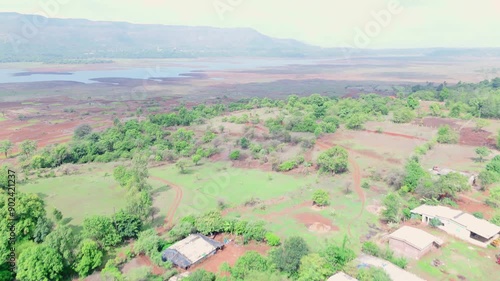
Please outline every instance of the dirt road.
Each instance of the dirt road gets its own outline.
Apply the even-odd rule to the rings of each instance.
[[[171,187],[175,190],[176,194],[174,201],[171,206],[166,216],[165,221],[167,228],[169,228],[173,226],[173,222],[175,215],[176,211],[180,204],[183,196],[183,192],[181,187],[171,182],[161,178],[153,176],[150,176],[151,179],[159,181],[166,184]]]
[[[351,231],[351,225],[356,222],[357,219],[363,214],[365,207],[365,202],[366,200],[364,192],[361,186],[361,174],[360,167],[354,159],[354,152],[347,147],[341,146],[349,151],[349,163],[351,167],[352,178],[353,180],[353,187],[362,203],[362,207],[359,213],[351,220],[351,224],[348,225],[348,232],[349,236],[352,236]],[[320,149],[325,150],[330,148],[335,145],[325,143],[317,139],[316,144]]]

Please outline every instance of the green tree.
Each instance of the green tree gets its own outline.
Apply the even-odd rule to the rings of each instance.
[[[440,176],[438,180],[435,185],[438,188],[440,195],[447,197],[455,198],[457,193],[460,192],[465,191],[470,189],[470,185],[468,183],[468,178],[465,176],[454,172],[444,175]]]
[[[402,218],[401,208],[402,206],[402,200],[400,196],[396,193],[389,193],[384,199],[383,201],[384,209],[382,212],[382,218],[388,222],[400,222]]]
[[[149,229],[139,233],[137,241],[134,244],[134,251],[138,254],[145,254],[151,257],[159,253],[159,249],[161,244],[161,239],[157,234],[155,230],[156,229]]]
[[[320,154],[318,158],[317,162],[319,169],[323,172],[338,173],[342,173],[347,171],[348,163],[348,155],[347,151],[343,148],[339,146],[336,146],[331,148]]]
[[[319,206],[325,206],[329,204],[329,195],[327,191],[320,189],[319,189],[314,192],[312,197],[313,203]]]
[[[1,142],[0,143],[0,153],[4,153],[5,157],[6,158],[7,158],[9,153],[10,153],[13,148],[14,145],[13,144],[10,140],[5,140]]]
[[[235,265],[231,268],[230,273],[231,271],[231,276],[238,280],[243,280],[248,276],[246,276],[249,272],[254,271],[267,272],[270,267],[269,261],[265,257],[261,256],[258,252],[254,251],[248,251],[236,261]]]
[[[416,161],[412,159],[408,161],[405,167],[405,176],[403,184],[409,188],[409,191],[413,191],[421,180],[429,176],[428,172]]]
[[[116,229],[118,234],[121,238],[123,240],[131,238],[136,238],[142,227],[142,222],[139,216],[123,211],[125,210],[121,210],[113,216],[114,225]]]
[[[185,159],[181,159],[176,162],[176,167],[179,169],[180,173],[185,174],[187,172],[186,169],[186,168],[188,165],[187,161]]]
[[[396,109],[393,113],[392,121],[395,123],[408,123],[410,122],[416,117],[414,111],[409,108],[405,107],[398,109],[397,111]]]
[[[239,141],[240,145],[242,148],[243,149],[247,149],[250,145],[250,141],[245,137],[241,138]]]
[[[23,251],[20,255],[17,264],[17,279],[25,281],[57,281],[62,279],[63,263],[62,258],[55,249],[42,244],[31,247]]]
[[[491,123],[487,120],[485,119],[481,119],[479,118],[475,120],[476,125],[475,127],[475,131],[480,131],[485,127],[489,125]]]
[[[407,106],[411,109],[413,110],[417,108],[420,104],[419,100],[414,97],[415,96],[410,96],[409,98],[408,96],[407,102]]]
[[[26,140],[22,142],[21,142],[19,146],[20,149],[22,154],[29,157],[30,156],[37,150],[38,145],[36,141],[30,140]]]
[[[450,144],[457,143],[459,137],[457,132],[452,129],[449,125],[444,125],[439,127],[438,131],[437,142],[439,143],[443,143]]]
[[[431,115],[434,116],[440,116],[441,114],[441,109],[439,105],[440,104],[434,103],[429,106],[430,112]]]
[[[74,134],[74,138],[77,139],[82,139],[87,136],[91,134],[92,130],[92,128],[90,125],[86,124],[82,124],[75,129]]]
[[[96,242],[91,240],[85,240],[80,243],[77,252],[77,257],[76,262],[74,266],[75,271],[79,274],[80,277],[84,277],[90,274],[93,270],[101,265],[104,254],[103,253]]]
[[[283,244],[278,248],[272,250],[269,255],[271,261],[275,264],[277,269],[281,271],[286,273],[291,276],[296,274],[299,268],[302,257],[309,253],[309,249],[305,241],[302,237],[294,236],[285,240]]]
[[[129,192],[127,195],[126,200],[125,212],[140,218],[145,221],[151,213],[153,203],[151,195],[149,191],[144,190],[137,193],[133,193]]]
[[[345,124],[346,128],[353,130],[359,130],[363,129],[363,125],[365,121],[365,116],[361,114],[357,113],[359,114],[354,114],[349,117],[346,121]]]
[[[192,156],[192,160],[195,165],[199,165],[198,164],[201,160],[202,157],[200,155],[196,154]]]
[[[64,266],[67,269],[72,265],[76,258],[75,254],[75,250],[78,246],[79,242],[77,237],[70,226],[64,225],[65,226],[60,226],[46,236],[44,244],[53,249],[55,249],[62,258]]]
[[[53,225],[52,221],[51,221],[44,216],[38,218],[37,222],[33,236],[33,240],[38,243],[39,243],[43,242],[46,236],[51,232]]]
[[[16,195],[16,217],[14,231],[15,232],[17,241],[30,240],[34,237],[38,221],[40,218],[45,219],[46,214],[45,211],[45,205],[42,199],[35,194],[29,194],[18,192]],[[0,193],[0,218],[8,218],[11,213],[9,209],[8,198],[5,193]],[[9,221],[5,219],[0,219],[0,229],[6,230],[10,228]]]
[[[121,240],[119,235],[116,230],[111,219],[109,217],[97,215],[85,218],[83,222],[83,228],[82,233],[84,237],[91,239],[99,243],[101,246],[108,247],[117,245]]]
[[[352,250],[347,247],[349,241],[346,235],[343,240],[342,245],[338,246],[338,245],[332,243],[328,243],[326,247],[320,252],[321,256],[325,259],[327,264],[327,268],[332,272],[340,271],[351,261],[356,257],[356,255],[353,250]]]
[[[240,152],[239,150],[235,150],[231,152],[229,156],[230,159],[233,160],[238,160],[240,157]]]
[[[268,272],[256,271],[250,271],[244,276],[246,276],[244,280],[245,281],[253,281],[257,280],[262,281],[288,281],[289,279],[283,276],[278,272],[272,271],[273,272],[267,271]],[[223,279],[219,281],[222,281],[225,279]]]
[[[475,152],[478,156],[478,160],[479,162],[483,162],[485,157],[489,156],[491,152],[487,147],[479,147],[475,149]]]
[[[223,219],[221,213],[218,211],[210,211],[201,215],[196,219],[195,226],[198,231],[203,234],[206,235],[217,233],[222,231],[223,225]]]
[[[188,277],[182,279],[182,280],[187,281],[215,281],[216,279],[216,277],[214,273],[206,271],[207,270],[202,269],[198,269],[190,274]]]
[[[326,260],[321,256],[317,253],[312,253],[302,257],[298,273],[298,281],[323,281],[325,280],[334,273],[328,265]]]
[[[53,214],[53,215],[57,222],[61,221],[63,217],[63,215],[61,211],[55,208],[54,207]]]

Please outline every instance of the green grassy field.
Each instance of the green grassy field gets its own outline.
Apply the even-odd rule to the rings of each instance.
[[[263,200],[271,199],[301,188],[313,183],[314,178],[302,177],[301,178],[274,173],[269,173],[257,170],[251,170],[231,168],[229,163],[208,163],[197,166],[190,167],[188,174],[180,174],[178,170],[172,165],[164,166],[151,169],[149,174],[162,178],[180,186],[183,188],[183,195],[182,202],[176,217],[179,217],[179,214],[192,211],[196,213],[201,212],[217,207],[217,200],[221,199],[231,206],[236,206],[242,204],[253,197],[257,197]],[[268,179],[270,174],[273,180]]]
[[[53,208],[59,209],[66,218],[71,218],[70,224],[75,225],[79,225],[85,217],[93,215],[109,215],[125,206],[126,202],[125,197],[126,191],[117,184],[112,175],[113,167],[116,163],[96,164],[88,164],[80,166],[80,170],[81,174],[56,177],[57,178],[43,178],[34,180],[27,184],[18,186],[19,191],[29,193],[35,193],[45,200],[47,207],[47,212],[51,215]],[[175,192],[165,187],[165,184],[154,180],[149,181],[153,188],[153,197],[154,205],[157,209],[156,217],[159,219],[164,218],[175,196]]]
[[[426,256],[417,262],[414,270],[417,274],[421,272],[436,280],[458,280],[458,275],[464,276],[468,280],[493,280],[491,274],[498,271],[498,266],[495,262],[494,257],[494,250],[490,249],[484,249],[472,246],[462,241],[452,239],[449,243],[445,244],[443,248]],[[438,259],[445,264],[438,268],[431,265],[431,263],[434,259]]]
[[[105,172],[95,172],[76,175],[72,175],[53,178],[39,179],[34,182],[19,186],[19,191],[29,193],[35,193],[44,199],[47,205],[47,211],[50,213],[53,208],[59,209],[66,218],[71,218],[71,224],[76,225],[80,224],[86,216],[95,215],[106,215],[111,214],[125,205],[125,191],[118,186],[112,176],[103,177]]]
[[[340,241],[348,232],[348,226],[356,217],[356,223],[351,225],[351,240],[354,247],[359,247],[359,238],[369,232],[369,224],[376,224],[377,220],[375,215],[365,210],[358,218],[362,208],[362,204],[355,192],[345,195],[345,184],[351,177],[350,173],[333,179],[325,177],[318,180],[317,175],[290,175],[279,173],[233,168],[230,163],[223,163],[219,162],[191,167],[188,174],[182,174],[172,165],[155,168],[150,170],[151,175],[165,179],[183,188],[183,197],[176,214],[176,219],[191,213],[197,214],[217,208],[217,201],[222,200],[230,206],[227,217],[237,217],[253,221],[265,221],[267,229],[276,233],[282,237],[297,235],[303,236],[313,248],[320,248],[323,243],[317,243],[318,240],[332,239]],[[323,233],[311,232],[304,223],[294,218],[298,214],[310,214],[327,220],[339,230]],[[312,210],[310,203],[313,191],[319,187],[330,191],[332,201],[330,206],[322,210]],[[259,207],[242,208],[242,204],[252,198],[258,198],[262,201],[266,201],[264,210]],[[374,199],[381,196],[377,194],[367,194],[367,198]]]

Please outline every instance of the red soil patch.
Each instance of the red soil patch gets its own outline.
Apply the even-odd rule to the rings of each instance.
[[[318,214],[310,213],[301,213],[299,214],[293,215],[295,219],[306,226],[311,232],[325,233],[331,231],[338,231],[339,229],[338,227],[332,224],[330,220]]]
[[[462,128],[460,132],[459,144],[463,145],[476,146],[485,146],[493,148],[497,147],[496,146],[495,141],[491,133],[483,130],[476,131],[472,128]]]
[[[458,206],[459,204],[459,209],[469,213],[479,212],[483,213],[485,219],[489,219],[493,216],[494,210],[493,208],[487,205],[482,202],[469,197],[464,195],[460,195],[460,197],[457,201]]]
[[[221,265],[226,261],[230,266],[234,265],[238,258],[248,251],[256,251],[265,256],[270,248],[271,247],[265,244],[259,244],[253,241],[246,245],[239,245],[232,241],[224,246],[223,250],[219,251],[213,256],[204,261],[200,264],[190,268],[189,271],[195,271],[198,269],[204,269],[210,272],[217,273]],[[223,239],[222,235],[219,235],[214,239],[222,243]]]
[[[427,141],[427,139],[422,138],[414,136],[402,134],[390,132],[380,132],[369,130],[364,130],[367,132],[379,134],[382,134],[397,137],[406,138],[404,139],[420,140]]]
[[[152,271],[152,273],[156,275],[160,275],[165,274],[166,270],[155,265],[154,265],[148,257],[144,255],[139,255],[123,265],[122,270],[123,273],[126,273],[133,269],[143,267],[151,267]]]
[[[421,124],[427,127],[436,128],[437,128],[443,125],[448,125],[454,129],[459,129],[460,126],[455,122],[456,121],[441,118],[433,117],[426,117],[428,118],[424,118],[421,120]]]

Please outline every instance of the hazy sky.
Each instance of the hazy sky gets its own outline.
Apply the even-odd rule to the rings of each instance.
[[[176,25],[200,25],[222,27],[250,27],[270,36],[282,38],[292,38],[308,43],[328,47],[344,46],[376,48],[439,47],[500,47],[500,0],[314,0],[14,0],[0,0],[0,11],[32,13],[61,18],[86,18],[94,20],[126,21],[136,23],[150,23]]]

